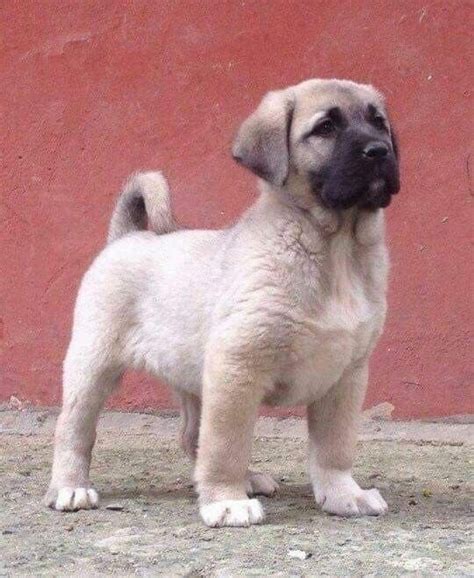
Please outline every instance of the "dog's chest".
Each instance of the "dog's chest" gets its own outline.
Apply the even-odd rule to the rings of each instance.
[[[344,370],[357,360],[366,357],[383,320],[383,312],[379,301],[374,302],[374,294],[382,292],[383,304],[383,283],[379,288],[370,270],[370,260],[363,269],[358,259],[366,257],[363,253],[355,255],[352,238],[343,236],[335,240],[328,253],[325,283],[326,287],[312,305],[309,305],[295,331],[292,350],[292,359],[282,382],[287,384],[284,388],[280,387],[275,391],[275,403],[302,404],[310,403],[325,394],[329,388],[339,380]],[[374,262],[373,267],[381,266]]]
[[[363,253],[356,254],[354,243],[348,235],[334,240],[329,253],[326,280],[327,290],[319,305],[319,309],[315,316],[315,322],[320,331],[326,332],[339,331],[361,338],[373,315],[373,305],[369,296],[377,289],[373,286],[370,263],[364,263],[364,268],[361,263],[367,255]]]

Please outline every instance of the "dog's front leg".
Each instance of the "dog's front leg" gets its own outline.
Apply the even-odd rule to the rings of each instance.
[[[326,512],[342,516],[379,515],[386,512],[387,506],[377,489],[362,490],[353,478],[351,472],[357,441],[357,426],[368,378],[367,362],[345,372],[339,383],[330,390],[324,398],[308,407],[309,453],[310,473],[316,500]]]
[[[225,354],[215,354],[205,365],[202,398],[202,412],[195,477],[199,496],[200,513],[205,523],[210,527],[233,526],[248,526],[262,522],[264,516],[262,507],[258,499],[249,499],[247,495],[246,480],[253,430],[257,416],[258,408],[263,396],[263,381],[257,372],[251,371],[246,363],[241,363]]]

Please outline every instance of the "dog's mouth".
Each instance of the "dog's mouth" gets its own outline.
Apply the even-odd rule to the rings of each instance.
[[[395,161],[388,161],[383,165],[369,169],[363,165],[354,170],[354,165],[346,171],[324,171],[316,175],[310,175],[312,190],[323,206],[335,210],[344,210],[356,207],[367,210],[386,208],[390,205],[393,196],[399,192],[399,184],[398,167]]]
[[[392,195],[397,193],[399,191],[390,188],[386,180],[381,178],[377,178],[370,183],[365,194],[363,194],[359,202],[357,203],[360,208],[372,210],[380,208],[385,208],[389,206],[392,199]]]
[[[330,209],[341,210],[349,209],[356,206],[362,209],[373,210],[381,208],[387,208],[390,204],[392,199],[392,195],[397,193],[391,191],[386,182],[381,179],[377,179],[363,189],[356,189],[345,191],[339,194],[328,194],[328,191],[323,188],[318,195],[323,205]]]

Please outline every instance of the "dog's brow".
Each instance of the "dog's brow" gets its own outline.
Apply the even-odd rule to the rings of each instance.
[[[312,127],[320,120],[328,114],[328,110],[321,110],[317,112],[308,120],[307,125],[308,127]]]
[[[321,110],[315,113],[305,124],[305,128],[303,134],[303,138],[313,131],[315,126],[322,118],[327,117],[332,109],[324,109],[326,110]]]
[[[375,117],[373,116],[379,115],[385,117],[385,115],[373,104],[369,104],[367,108],[368,113],[370,117]]]
[[[339,107],[337,106],[328,109],[327,114],[332,120],[336,122],[340,122],[343,120],[343,116],[341,111]]]

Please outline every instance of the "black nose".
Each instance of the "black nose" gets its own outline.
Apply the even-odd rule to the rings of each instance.
[[[370,159],[381,159],[387,156],[389,150],[387,145],[382,142],[371,142],[364,148],[363,153],[364,156]]]

